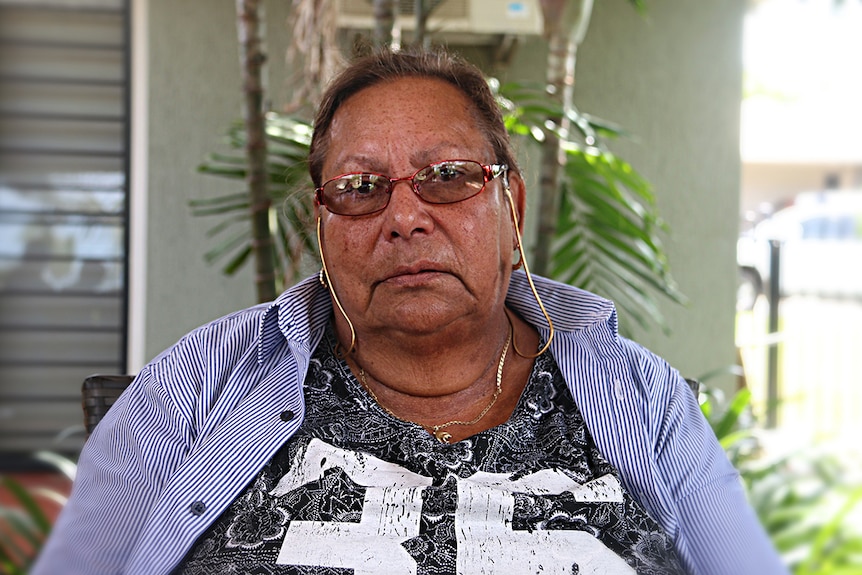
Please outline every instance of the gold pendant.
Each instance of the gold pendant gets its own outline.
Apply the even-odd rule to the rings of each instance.
[[[433,432],[434,437],[440,442],[444,444],[449,444],[451,439],[451,434],[441,429],[435,429]]]

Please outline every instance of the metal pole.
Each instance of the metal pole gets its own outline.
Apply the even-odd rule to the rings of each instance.
[[[770,260],[769,305],[768,331],[770,336],[774,336],[778,333],[779,327],[780,283],[780,262],[781,242],[777,240],[770,240]],[[766,424],[767,428],[776,428],[778,420],[777,411],[779,397],[778,380],[778,342],[775,337],[771,337],[771,341],[768,346],[767,379],[767,399]]]

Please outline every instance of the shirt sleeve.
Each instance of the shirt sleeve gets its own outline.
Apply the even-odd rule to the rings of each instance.
[[[655,444],[656,461],[665,484],[670,491],[677,509],[679,526],[677,548],[684,562],[697,574],[719,575],[729,573],[759,575],[784,574],[788,572],[747,500],[744,486],[738,473],[731,464],[702,413],[693,393],[677,372],[665,364],[659,375],[662,380],[659,389],[667,390],[656,394],[669,396],[669,400],[657,403],[666,407],[662,411]]]
[[[185,457],[190,443],[191,426],[148,365],[111,408],[87,441],[79,459],[77,475],[70,498],[60,515],[32,571],[32,575],[96,575],[120,573],[132,552],[151,509],[167,479]]]

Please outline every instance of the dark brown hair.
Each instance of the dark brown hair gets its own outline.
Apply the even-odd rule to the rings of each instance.
[[[329,131],[333,117],[340,106],[352,95],[364,89],[386,81],[409,77],[434,78],[447,82],[459,89],[473,104],[479,126],[493,148],[497,163],[507,164],[512,172],[518,172],[515,156],[503,120],[501,110],[485,78],[480,70],[460,57],[441,50],[412,50],[401,52],[380,50],[355,61],[335,78],[325,91],[314,122],[314,129],[309,154],[309,169],[312,181],[316,187],[321,185],[323,164],[329,145]]]

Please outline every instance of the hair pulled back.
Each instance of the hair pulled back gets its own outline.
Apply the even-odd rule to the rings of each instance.
[[[324,93],[314,123],[314,128],[309,154],[309,169],[312,182],[316,187],[321,185],[323,164],[329,148],[329,132],[333,118],[339,107],[352,95],[363,89],[391,80],[406,78],[434,78],[442,80],[456,87],[472,102],[478,124],[491,146],[496,157],[494,162],[508,165],[511,171],[518,172],[515,156],[503,120],[501,110],[484,76],[480,70],[460,57],[441,50],[414,49],[400,52],[385,49],[376,51],[353,62],[332,81]]]

